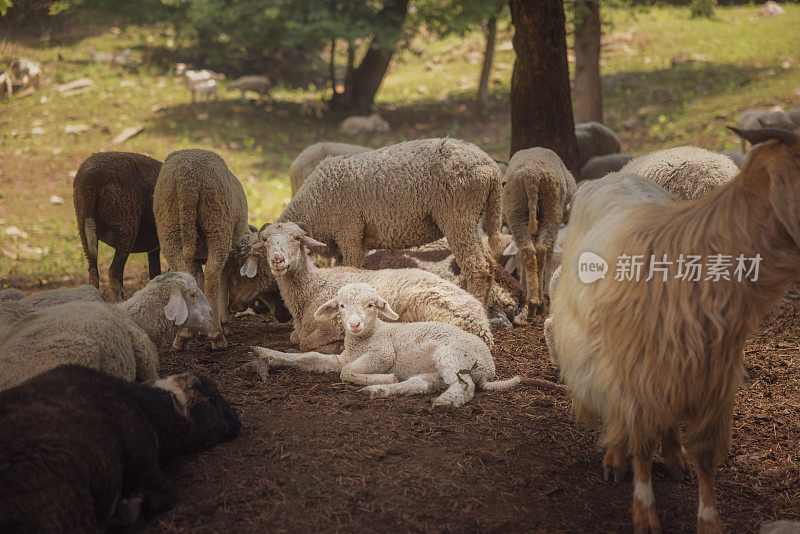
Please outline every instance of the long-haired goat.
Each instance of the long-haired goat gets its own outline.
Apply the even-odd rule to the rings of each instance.
[[[732,405],[743,375],[742,356],[745,339],[758,326],[762,316],[782,295],[789,281],[800,276],[800,136],[790,130],[766,129],[733,131],[757,146],[751,152],[741,173],[729,183],[697,200],[670,205],[643,202],[624,205],[590,221],[582,212],[593,202],[591,188],[582,188],[576,197],[564,247],[561,277],[553,296],[552,312],[555,355],[562,378],[573,394],[577,418],[603,423],[601,444],[609,448],[603,463],[607,473],[624,465],[625,455],[632,455],[634,474],[633,523],[637,532],[660,532],[651,481],[652,453],[660,436],[667,461],[681,468],[684,461],[680,441],[680,424],[686,423],[688,452],[699,475],[698,532],[722,532],[714,489],[715,465],[728,453]],[[688,254],[701,256],[710,266],[718,255],[733,257],[728,279],[711,276],[710,268],[695,281],[675,277],[677,270],[688,267],[675,261]],[[591,284],[579,280],[579,257],[588,250],[609,261],[609,274]],[[642,279],[615,277],[612,261],[623,256],[643,255]],[[761,262],[746,262],[751,270],[740,281],[734,268],[739,257],[760,258]],[[665,258],[674,262],[665,275],[656,269],[654,279],[645,281],[651,269]]]

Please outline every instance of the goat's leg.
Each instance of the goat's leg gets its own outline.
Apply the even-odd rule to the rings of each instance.
[[[625,477],[627,469],[627,459],[623,449],[616,447],[609,447],[606,452],[602,463],[603,467],[603,475],[604,481],[609,481],[613,475],[614,482],[621,482]]]
[[[642,454],[633,455],[634,488],[632,510],[632,516],[635,534],[656,534],[661,532],[660,522],[656,511],[654,495],[652,485],[652,451]]]
[[[693,462],[698,475],[699,489],[699,497],[697,530],[698,534],[722,534],[722,526],[717,509],[714,483],[715,467],[714,449],[701,450],[693,451],[692,456]]]
[[[668,470],[672,477],[678,480],[683,480],[688,470],[687,456],[686,451],[682,444],[680,428],[674,427],[663,431],[661,436],[662,442],[662,453],[666,461]]]
[[[343,381],[366,386],[373,385],[397,383],[399,381],[394,373],[384,373],[389,370],[391,365],[388,361],[373,353],[365,353],[355,360],[349,363],[342,368],[340,378]]]
[[[404,381],[397,383],[373,385],[362,388],[361,391],[368,394],[371,399],[399,395],[405,395],[405,396],[426,394],[434,391],[442,386],[443,382],[441,376],[437,373],[427,373],[413,376]]]
[[[259,357],[243,367],[254,370],[258,370],[258,367],[266,365],[267,369],[274,368],[281,368],[286,367],[324,373],[341,371],[343,365],[341,362],[340,355],[330,355],[317,352],[293,353],[285,353],[271,349],[260,347],[253,347],[253,353]],[[261,362],[256,364],[253,362]]]

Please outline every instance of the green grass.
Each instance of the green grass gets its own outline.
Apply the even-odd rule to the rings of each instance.
[[[104,52],[131,46],[136,61],[142,63],[149,47],[168,49],[172,36],[158,28],[128,28],[117,36],[106,29],[58,46],[46,46],[31,38],[35,46],[0,40],[0,55],[17,53],[43,62],[45,84],[35,94],[0,102],[0,282],[85,276],[85,266],[75,226],[71,198],[71,174],[91,152],[111,149],[142,152],[163,160],[172,150],[199,146],[219,152],[242,182],[247,193],[251,223],[259,225],[276,217],[289,200],[288,169],[294,157],[308,144],[326,139],[378,146],[413,138],[448,135],[472,140],[498,159],[507,159],[510,140],[508,97],[514,54],[509,45],[513,29],[502,20],[491,81],[491,102],[488,118],[476,118],[472,110],[484,42],[480,32],[445,39],[417,38],[409,50],[396,55],[376,100],[379,110],[392,124],[391,132],[370,137],[341,135],[336,128],[341,117],[314,119],[301,114],[301,102],[326,95],[314,88],[275,90],[273,103],[262,107],[238,101],[238,93],[220,93],[221,101],[191,105],[189,93],[161,67],[140,64],[137,69],[123,70],[86,63],[88,45]],[[796,54],[800,46],[800,5],[784,5],[787,14],[772,18],[757,17],[758,6],[719,8],[715,19],[689,19],[688,8],[663,8],[605,13],[610,22],[603,59],[606,122],[619,132],[624,150],[635,154],[679,144],[694,144],[716,150],[736,147],[736,139],[724,129],[745,109],[780,105],[787,109],[800,105],[800,64]],[[92,93],[68,98],[57,92],[57,84],[87,76],[96,84]],[[124,128],[139,124],[145,126],[144,132],[117,147],[110,142]],[[107,268],[113,251],[101,244],[101,271]],[[142,270],[146,263],[145,255],[133,255],[127,265]],[[88,132],[67,135],[66,125],[87,124]],[[15,238],[5,233],[12,225],[27,235]],[[65,199],[62,205],[50,204],[51,194]],[[45,130],[43,135],[31,134],[36,127]]]

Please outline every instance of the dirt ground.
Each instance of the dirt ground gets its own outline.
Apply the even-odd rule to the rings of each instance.
[[[604,483],[601,474],[602,453],[596,447],[597,432],[572,421],[569,395],[556,389],[527,386],[505,393],[479,392],[470,404],[460,409],[430,409],[430,396],[370,400],[334,375],[321,375],[292,370],[274,370],[266,383],[234,371],[249,360],[248,348],[254,344],[280,349],[289,348],[289,329],[257,316],[238,319],[229,338],[230,349],[213,352],[205,339],[195,338],[187,351],[162,353],[161,374],[197,370],[214,378],[240,415],[244,430],[240,437],[204,453],[185,457],[167,467],[178,494],[178,504],[171,510],[137,526],[133,532],[287,532],[352,531],[630,532],[629,506],[632,496],[630,474],[624,483]],[[734,416],[730,454],[718,470],[719,507],[727,532],[754,532],[763,521],[800,518],[800,286],[794,286],[747,345],[745,363],[749,376],[739,395]],[[493,351],[500,378],[518,374],[557,382],[557,372],[548,359],[540,320],[531,326],[498,333]],[[683,481],[672,480],[660,460],[654,466],[654,489],[664,532],[694,532],[698,494],[694,474]]]

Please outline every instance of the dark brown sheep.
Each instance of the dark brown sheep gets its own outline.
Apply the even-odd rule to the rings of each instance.
[[[86,367],[65,364],[0,393],[0,497],[0,532],[100,532],[111,526],[126,526],[145,516],[165,510],[174,504],[175,496],[161,469],[162,464],[181,454],[205,449],[240,434],[240,424],[234,411],[222,397],[213,383],[203,376],[187,373],[158,380],[153,386],[125,381]]]
[[[99,276],[97,263],[99,239],[116,250],[109,271],[109,281],[114,301],[124,300],[123,273],[128,256],[132,253],[147,252],[150,279],[161,274],[158,239],[152,205],[155,183],[162,164],[157,160],[141,154],[121,152],[103,152],[93,154],[82,163],[73,182],[73,197],[79,233],[88,263],[90,283],[99,289]]]

